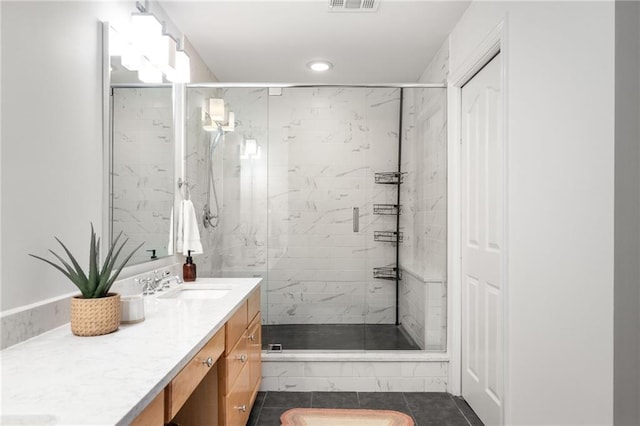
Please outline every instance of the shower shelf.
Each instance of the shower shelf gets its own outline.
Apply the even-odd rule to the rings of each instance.
[[[391,242],[396,243],[394,242],[403,243],[403,233],[394,231],[374,231],[374,241],[383,242]]]
[[[373,277],[376,279],[395,280],[396,278],[401,279],[401,274],[396,267],[377,267],[373,269]]]
[[[397,215],[401,213],[402,207],[395,204],[373,204],[373,213],[376,215]]]
[[[377,184],[391,184],[395,185],[403,183],[403,175],[406,173],[398,172],[379,172],[374,174],[375,182]]]

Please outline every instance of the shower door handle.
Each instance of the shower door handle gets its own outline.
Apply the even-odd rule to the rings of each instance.
[[[359,207],[353,207],[353,232],[359,232]]]

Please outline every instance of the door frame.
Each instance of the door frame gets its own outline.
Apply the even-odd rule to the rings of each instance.
[[[503,388],[501,418],[504,425],[509,418],[509,366],[508,337],[509,301],[508,246],[509,239],[508,228],[508,183],[509,179],[508,168],[508,99],[507,74],[508,52],[506,34],[507,24],[506,19],[501,21],[488,33],[483,41],[472,51],[467,56],[460,67],[450,71],[447,89],[448,142],[447,155],[447,279],[448,298],[447,305],[447,334],[449,362],[449,374],[448,391],[455,395],[460,395],[462,390],[462,330],[461,259],[462,255],[461,234],[462,213],[461,186],[461,136],[462,116],[461,103],[462,87],[499,52],[503,56],[501,61],[503,113],[503,142],[504,146],[502,163],[504,174],[503,192],[504,208],[504,250],[502,272],[504,283],[501,302],[503,311]]]

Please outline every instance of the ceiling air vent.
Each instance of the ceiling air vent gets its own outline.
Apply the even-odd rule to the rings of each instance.
[[[377,12],[380,0],[329,0],[329,11],[334,12]]]

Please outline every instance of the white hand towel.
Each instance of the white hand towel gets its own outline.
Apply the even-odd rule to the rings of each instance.
[[[167,251],[168,249],[168,255],[173,255],[174,253],[174,210],[172,206],[170,213],[170,222],[169,237],[168,246]]]
[[[178,240],[177,249],[185,255],[190,251],[194,254],[204,253],[200,239],[197,219],[193,203],[189,200],[183,200],[181,206],[178,222]]]

